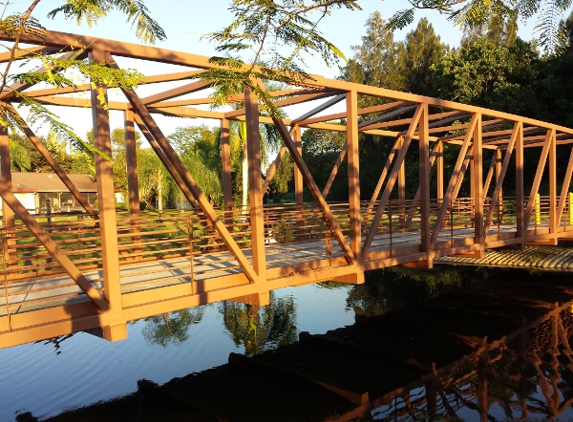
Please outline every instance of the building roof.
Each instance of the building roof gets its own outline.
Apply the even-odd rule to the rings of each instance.
[[[69,192],[68,189],[55,173],[33,173],[35,172],[20,173],[14,172],[12,176],[13,193],[36,192]],[[97,185],[94,179],[90,175],[84,174],[69,174],[67,175],[79,191],[85,193],[97,192]]]

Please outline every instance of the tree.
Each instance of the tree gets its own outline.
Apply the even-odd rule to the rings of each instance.
[[[432,65],[442,60],[445,55],[447,48],[436,34],[432,25],[425,17],[418,22],[416,29],[407,34],[405,42],[405,49],[403,59],[406,90],[413,93],[432,96],[434,95],[431,69]]]
[[[405,62],[399,58],[404,55],[404,45],[394,41],[393,32],[388,29],[387,24],[379,12],[374,12],[367,20],[365,24],[366,30],[366,35],[362,37],[362,45],[352,46],[354,57],[349,61],[342,75],[345,80],[366,85],[398,90],[403,90],[406,85],[404,70]],[[371,97],[365,97],[361,96],[359,106],[364,107],[375,105],[378,100]]]
[[[40,52],[32,58],[41,60],[45,65],[46,72],[31,71],[20,73],[12,73],[12,66],[17,53],[21,48],[20,41],[23,36],[45,37],[45,29],[32,15],[41,0],[30,0],[28,7],[23,11],[0,17],[0,30],[14,37],[14,44],[9,48],[10,58],[0,74],[0,91],[11,91],[13,83],[35,84],[45,82],[57,87],[74,87],[76,82],[63,74],[63,70],[74,70],[91,81],[100,91],[102,86],[132,87],[143,80],[141,73],[131,70],[117,70],[79,57],[81,52],[60,59]],[[150,13],[143,1],[123,0],[92,0],[88,1],[62,1],[62,5],[54,9],[48,15],[49,19],[62,14],[66,19],[74,19],[79,23],[85,20],[90,25],[95,24],[113,10],[117,10],[126,15],[127,19],[135,28],[137,36],[143,41],[151,43],[165,39],[165,33],[156,21],[151,18]],[[21,104],[29,109],[29,120],[33,123],[50,125],[55,134],[68,138],[74,146],[98,153],[90,144],[85,142],[67,125],[61,122],[55,114],[23,92],[17,90],[12,93],[20,100]],[[16,130],[23,126],[21,119],[8,105],[0,101],[0,125]]]
[[[345,8],[349,10],[361,9],[356,0],[305,0],[289,1],[232,0],[229,9],[234,16],[233,22],[221,30],[207,35],[207,39],[217,44],[216,49],[223,57],[212,57],[211,61],[222,67],[205,72],[201,77],[214,83],[214,105],[226,104],[228,95],[242,93],[245,87],[249,87],[262,102],[262,106],[272,115],[276,115],[278,109],[274,106],[266,88],[258,84],[257,80],[276,80],[289,84],[299,84],[310,76],[305,72],[304,58],[306,54],[320,56],[328,64],[336,64],[339,58],[345,58],[340,50],[322,36],[317,27],[321,20],[335,9]],[[253,55],[247,58],[242,55],[253,51]]]
[[[562,44],[567,35],[564,27],[561,23],[565,12],[570,8],[572,1],[568,0],[439,0],[408,0],[411,7],[400,10],[393,15],[389,22],[389,28],[396,29],[401,29],[412,23],[417,9],[431,9],[447,16],[455,25],[486,28],[499,27],[499,21],[514,22],[518,18],[526,20],[536,16],[537,22],[534,30],[539,36],[539,43],[550,53]]]

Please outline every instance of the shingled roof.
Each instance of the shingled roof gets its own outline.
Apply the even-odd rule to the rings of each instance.
[[[22,192],[68,192],[68,189],[55,173],[39,173],[29,172],[27,173],[12,173],[12,180],[13,190],[15,193]],[[97,192],[97,185],[94,179],[90,175],[84,174],[68,174],[68,176],[79,191],[84,193]]]

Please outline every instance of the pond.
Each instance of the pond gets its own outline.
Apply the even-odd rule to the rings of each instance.
[[[386,420],[501,420],[512,417],[572,419],[573,355],[569,342],[573,339],[573,280],[568,275],[541,275],[511,271],[483,279],[484,271],[440,269],[431,272],[397,269],[368,273],[366,285],[354,286],[330,283],[278,290],[271,294],[271,304],[261,308],[233,302],[224,302],[134,321],[128,325],[128,338],[115,344],[82,332],[52,340],[0,350],[0,421],[223,420],[357,421]]]

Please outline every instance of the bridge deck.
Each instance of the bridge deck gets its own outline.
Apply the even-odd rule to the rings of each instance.
[[[246,284],[243,272],[231,252],[213,252],[198,255],[174,257],[144,262],[123,263],[120,270],[121,284],[121,294],[125,296],[140,292],[150,292],[172,286],[192,286],[188,293],[194,294],[205,293],[234,285]],[[348,275],[348,267],[341,248],[334,245],[329,252],[324,240],[285,244],[271,243],[266,245],[268,281],[288,279],[282,286],[304,284],[295,276],[308,271],[318,275],[323,271],[330,277]],[[0,296],[0,316],[15,315],[39,310],[90,302],[88,298],[74,281],[68,275],[31,277],[6,284],[5,294]],[[419,253],[411,253],[420,246],[420,235],[417,230],[387,234],[377,234],[372,242],[371,255],[382,252],[386,252],[376,265],[383,268],[385,261],[403,258],[402,264],[419,260]],[[468,251],[472,251],[472,241],[475,229],[471,227],[441,229],[436,242],[446,254],[451,249],[459,249],[456,245],[463,244]],[[515,240],[515,226],[510,224],[496,226],[487,237],[486,243],[498,244],[500,236],[505,237],[504,244],[512,244]],[[102,270],[85,271],[84,275],[96,289],[103,292]],[[538,232],[547,232],[547,223],[529,231],[531,238]],[[573,226],[562,226],[561,236],[573,235]],[[250,250],[243,250],[250,263],[252,259]],[[461,261],[446,258],[439,262],[452,263]],[[232,299],[234,293],[230,292],[226,299]],[[261,292],[269,287],[259,286]],[[221,300],[219,295],[212,301]]]

